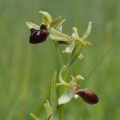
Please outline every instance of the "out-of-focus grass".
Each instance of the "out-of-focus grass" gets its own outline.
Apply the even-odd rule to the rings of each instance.
[[[87,1],[76,0],[71,2],[68,0],[65,1],[51,0],[52,1],[42,0],[37,1],[29,0],[30,1],[24,0],[19,1],[17,0],[6,1],[2,0],[0,3],[0,29],[1,27],[0,36],[0,119],[3,120],[27,120],[31,119],[28,113],[32,112],[45,120],[45,111],[43,107],[46,97],[49,99],[49,92],[50,82],[52,77],[55,70],[59,71],[59,63],[58,65],[55,49],[51,41],[49,40],[44,43],[36,45],[30,45],[28,41],[29,37],[29,30],[25,24],[25,22],[30,21],[37,24],[40,24],[42,20],[42,16],[38,12],[39,10],[43,10],[48,12],[55,18],[60,15],[67,19],[63,27],[63,32],[71,35],[72,31],[71,27],[77,27],[80,36],[82,36],[86,29],[89,21],[93,21],[93,26],[92,31],[89,37],[88,36],[88,41],[92,42],[92,47],[86,47],[83,51],[84,58],[81,62],[77,60],[74,66],[72,66],[69,72],[69,77],[71,74],[74,75],[80,74],[87,79],[79,83],[82,88],[88,87],[98,94],[100,101],[97,105],[90,106],[86,104],[79,98],[68,103],[65,110],[64,119],[75,120],[119,120],[120,108],[120,79],[119,81],[120,75],[120,61],[120,56],[119,52],[120,44],[120,33],[119,35],[120,27],[120,4],[119,0],[113,1],[105,0],[97,1],[93,0]],[[63,55],[65,63],[70,55]],[[65,47],[60,47],[61,50]]]

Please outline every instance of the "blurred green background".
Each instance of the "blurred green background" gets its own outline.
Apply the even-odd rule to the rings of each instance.
[[[92,21],[93,24],[92,31],[88,39],[92,44],[92,46],[85,47],[83,50],[84,59],[81,61],[77,60],[73,66],[71,67],[68,76],[69,79],[71,74],[75,76],[79,74],[85,78],[85,81],[80,82],[79,85],[83,88],[90,88],[98,95],[100,100],[98,104],[94,105],[89,105],[85,103],[79,97],[77,100],[73,100],[67,104],[65,109],[64,120],[68,119],[71,120],[119,120],[120,116],[120,1],[118,0],[50,0],[9,0],[2,0],[0,3],[0,71],[0,120],[31,120],[29,113],[33,112],[32,113],[44,120],[46,119],[46,114],[43,105],[46,99],[50,100],[50,84],[53,74],[56,69],[59,73],[59,69],[60,70],[56,53],[53,43],[48,39],[45,43],[35,45],[29,44],[29,37],[30,33],[25,23],[29,21],[35,23],[39,25],[42,21],[42,15],[38,13],[40,9],[41,10],[46,11],[50,13],[54,19],[60,15],[61,15],[63,20],[65,18],[67,19],[63,27],[63,32],[71,36],[72,31],[72,27],[77,27],[78,29],[79,36],[83,37],[82,36],[86,30],[89,21]],[[64,64],[69,57],[69,55],[63,54]],[[60,51],[64,50],[65,45],[60,46]]]

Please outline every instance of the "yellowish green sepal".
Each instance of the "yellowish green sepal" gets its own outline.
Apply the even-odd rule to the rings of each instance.
[[[27,25],[29,29],[34,28],[34,29],[39,30],[40,28],[41,27],[31,22],[26,22]]]
[[[72,51],[73,51],[75,46],[75,42],[74,41],[72,42],[68,45],[64,51],[61,52],[65,53],[72,53]]]
[[[52,21],[52,18],[50,14],[41,10],[41,11],[38,12],[42,14],[43,14],[43,23],[41,24],[50,25]]]
[[[49,30],[50,35],[49,36],[50,39],[56,41],[67,41],[68,43],[72,41],[72,39],[67,35],[58,31],[55,29],[50,27]]]
[[[83,40],[87,40],[86,39],[90,33],[92,28],[92,22],[89,22],[88,27],[85,33],[82,38]]]

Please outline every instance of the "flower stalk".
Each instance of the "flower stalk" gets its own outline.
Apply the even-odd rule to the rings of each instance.
[[[57,77],[57,72],[54,73],[53,78],[51,84],[51,105],[47,99],[46,103],[44,105],[46,112],[47,116],[47,120],[62,120],[66,103],[71,101],[71,99],[80,97],[84,100],[83,101],[89,104],[96,104],[99,100],[96,94],[89,89],[88,88],[82,89],[80,88],[78,83],[79,81],[84,79],[81,75],[77,75],[76,77],[71,76],[71,80],[68,80],[67,78],[68,72],[70,68],[78,58],[82,59],[83,57],[82,52],[82,48],[83,50],[84,46],[91,45],[91,43],[87,41],[86,40],[91,31],[92,26],[92,22],[89,22],[88,27],[84,35],[80,38],[77,31],[77,28],[73,27],[73,32],[71,36],[67,35],[62,32],[63,24],[65,21],[65,19],[63,20],[59,23],[61,16],[60,16],[54,20],[52,18],[50,14],[46,12],[42,11],[38,12],[41,13],[43,16],[43,20],[39,27],[38,25],[37,25],[33,23],[29,22],[26,23],[28,27],[30,30],[30,36],[29,40],[31,44],[36,44],[41,43],[47,41],[47,39],[50,39],[54,44],[61,70]],[[71,55],[67,63],[65,64],[63,64],[62,57],[60,53],[58,43],[59,45],[66,44],[67,48],[63,51],[63,53],[67,53],[71,54]],[[60,88],[59,87],[60,85],[61,92],[59,98],[56,97],[58,97],[56,94],[56,87]],[[31,117],[35,120],[41,120],[31,113]],[[59,82],[59,83],[56,82],[58,78]]]

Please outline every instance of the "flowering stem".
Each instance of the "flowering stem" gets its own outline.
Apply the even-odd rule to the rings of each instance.
[[[58,120],[62,120],[64,112],[65,105],[63,104],[59,106],[59,109]]]
[[[58,48],[58,43],[56,42],[54,42],[56,51],[57,53],[58,58],[61,69],[63,66],[63,64],[60,52]],[[58,120],[62,120],[62,119],[64,112],[64,106],[66,105],[62,105],[58,106]],[[67,68],[64,72],[63,77],[64,81],[66,81],[67,73]],[[64,92],[65,88],[66,87],[62,87],[61,90],[61,94]]]
[[[57,53],[58,58],[61,69],[63,66],[63,64],[60,52],[58,48],[58,43],[56,42],[54,42],[56,51]]]
[[[74,50],[68,62],[65,67],[65,69],[67,69],[68,70],[71,65],[75,62],[82,50],[83,46],[84,45],[80,45],[77,47],[78,48]]]
[[[58,120],[62,120],[64,112],[65,104],[63,104],[59,106],[59,107]],[[62,77],[64,81],[66,81],[68,70],[66,69],[64,69],[64,73]],[[66,87],[64,86],[63,85],[61,89],[61,93],[62,95]]]
[[[62,76],[64,81],[66,81],[68,70],[71,65],[75,62],[79,55],[82,50],[83,46],[84,45],[80,45],[76,47],[73,52],[69,60],[64,69],[64,70],[63,74],[64,72],[63,76]],[[65,104],[63,104],[59,106],[59,112],[58,119],[61,120],[62,120],[64,112]],[[62,94],[64,92],[65,88],[66,87],[62,87]]]

